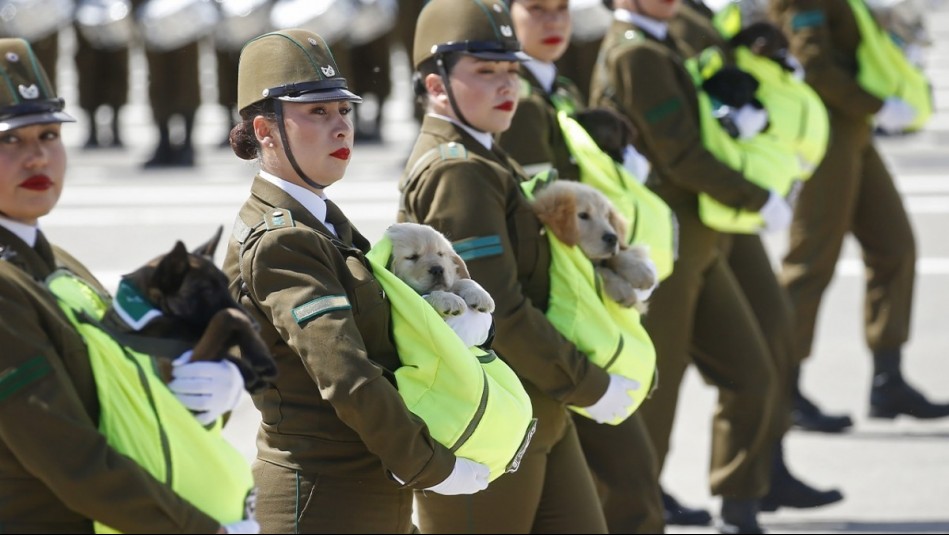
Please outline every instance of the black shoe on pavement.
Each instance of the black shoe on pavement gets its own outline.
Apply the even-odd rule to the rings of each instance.
[[[941,418],[949,416],[949,403],[934,403],[927,400],[923,394],[905,382],[901,374],[897,373],[881,373],[874,376],[870,396],[870,407],[869,416],[873,418],[886,418],[891,419],[902,414],[921,419],[930,419]]]
[[[708,526],[712,521],[711,514],[705,510],[696,508],[691,508],[681,505],[675,498],[663,491],[662,494],[662,499],[664,510],[664,520],[667,525],[696,526]]]
[[[760,511],[772,512],[782,507],[788,508],[805,509],[824,506],[843,500],[843,495],[839,490],[833,489],[821,491],[810,486],[788,473],[777,477],[773,474],[770,490],[760,501]]]
[[[799,391],[794,394],[792,413],[792,422],[795,427],[808,431],[828,433],[840,433],[853,426],[853,421],[849,415],[832,415],[824,413],[821,409],[805,397]]]
[[[757,518],[759,504],[757,499],[742,499],[722,498],[721,518],[717,526],[720,533],[727,534],[761,534],[766,533],[765,529],[758,523]]]

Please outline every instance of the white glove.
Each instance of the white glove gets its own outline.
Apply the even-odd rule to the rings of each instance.
[[[490,470],[486,465],[461,457],[456,457],[454,469],[444,481],[425,490],[431,491],[444,495],[474,494],[488,487]]]
[[[651,272],[653,278],[656,282],[648,289],[638,289],[634,288],[633,291],[640,303],[647,301],[658,286],[658,273],[656,265],[650,258],[645,258],[645,264]]]
[[[172,380],[167,386],[185,407],[195,413],[195,418],[203,425],[209,425],[226,412],[233,410],[239,402],[244,386],[244,380],[237,366],[228,360],[217,361],[183,362],[181,357],[174,362],[172,370]]]
[[[628,171],[641,183],[645,183],[651,169],[651,165],[647,158],[637,151],[633,145],[627,145],[624,150],[623,155],[624,159],[623,163],[623,167]]]
[[[638,390],[641,386],[639,382],[616,374],[610,374],[610,381],[607,389],[603,396],[595,403],[585,409],[592,419],[599,423],[606,423],[625,416],[629,407],[634,403],[628,392]]]
[[[260,534],[260,527],[257,521],[251,518],[249,519],[239,521],[229,524],[223,526],[224,533],[231,534]]]
[[[745,104],[732,113],[732,119],[738,130],[739,139],[748,139],[752,138],[761,132],[767,127],[768,121],[768,111],[750,104]]]
[[[763,230],[767,232],[774,232],[786,230],[791,224],[793,217],[793,210],[789,203],[780,195],[771,190],[768,199],[765,205],[760,209],[759,213],[764,221],[764,225]]]
[[[898,133],[904,131],[915,120],[917,113],[915,109],[909,104],[898,98],[892,97],[886,99],[882,107],[875,115],[875,124],[887,133]]]
[[[478,311],[467,306],[465,310],[462,314],[455,316],[449,316],[445,318],[446,322],[468,347],[476,346],[484,343],[487,339],[489,335],[493,320],[492,314]]]

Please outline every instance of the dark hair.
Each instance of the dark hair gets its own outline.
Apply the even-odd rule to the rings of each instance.
[[[234,153],[243,160],[253,160],[260,158],[260,144],[256,137],[253,125],[254,118],[261,115],[276,122],[277,118],[272,99],[267,99],[248,106],[240,111],[241,121],[232,128],[229,135],[229,143]]]
[[[427,103],[427,99],[428,93],[425,84],[425,80],[429,74],[435,74],[440,75],[435,57],[427,59],[421,63],[415,73],[413,73],[413,88],[417,99],[424,107]],[[446,73],[450,74],[454,67],[460,60],[463,54],[457,53],[448,53],[441,56],[443,61]]]

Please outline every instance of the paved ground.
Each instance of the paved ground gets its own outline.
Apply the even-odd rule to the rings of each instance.
[[[949,533],[949,421],[923,422],[910,420],[876,421],[865,418],[870,364],[861,335],[862,271],[858,250],[849,242],[821,313],[816,352],[805,368],[805,390],[829,410],[852,413],[857,423],[850,433],[832,436],[791,431],[786,444],[791,470],[816,485],[841,487],[847,500],[819,511],[781,511],[763,516],[764,524],[774,532],[832,533]],[[133,57],[132,100],[119,116],[129,148],[124,150],[81,151],[87,117],[72,107],[81,124],[64,128],[71,156],[70,181],[60,207],[42,223],[52,238],[82,259],[108,284],[115,284],[119,275],[172,246],[176,238],[195,245],[209,236],[220,223],[229,227],[257,168],[216,147],[225,133],[225,112],[215,104],[214,77],[209,55],[203,55],[205,93],[197,124],[198,166],[190,170],[142,172],[138,165],[149,156],[156,137],[146,102],[140,56]],[[912,341],[906,349],[905,371],[910,380],[937,398],[949,399],[949,315],[944,304],[949,296],[949,151],[949,7],[934,8],[929,22],[936,41],[929,52],[928,72],[933,79],[938,112],[927,131],[910,137],[880,139],[880,148],[895,174],[915,226],[920,254]],[[401,81],[386,108],[385,144],[358,145],[347,178],[327,192],[371,240],[377,238],[394,217],[397,195],[395,185],[417,129],[411,117],[406,83]],[[707,489],[709,422],[715,393],[692,372],[687,376],[673,438],[673,449],[663,476],[664,486],[686,503],[718,509]],[[225,432],[248,457],[253,456],[256,415],[251,403],[245,402]],[[68,102],[75,102],[75,78],[69,55],[59,63],[61,92]],[[772,237],[767,242],[775,259],[784,251],[783,240]],[[408,80],[403,56],[397,52],[397,80]],[[67,32],[62,47],[68,53],[72,45]]]

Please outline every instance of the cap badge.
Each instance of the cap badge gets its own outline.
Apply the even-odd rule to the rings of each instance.
[[[11,51],[6,53],[5,57],[8,62],[14,63],[19,61],[19,55],[14,52]]]
[[[500,13],[502,12],[502,8],[500,4],[495,3],[493,6],[493,8],[496,12]]]
[[[21,96],[26,99],[35,99],[39,97],[39,88],[34,84],[27,86],[21,84],[18,86],[18,90]]]
[[[336,72],[332,65],[328,65],[325,67],[321,67],[321,70],[325,77],[333,77],[336,73]]]
[[[501,34],[505,37],[512,37],[513,33],[512,28],[508,25],[501,25],[500,28]]]
[[[317,42],[314,38],[310,37],[306,39],[308,40],[308,42],[313,46],[317,46],[318,43]]]

